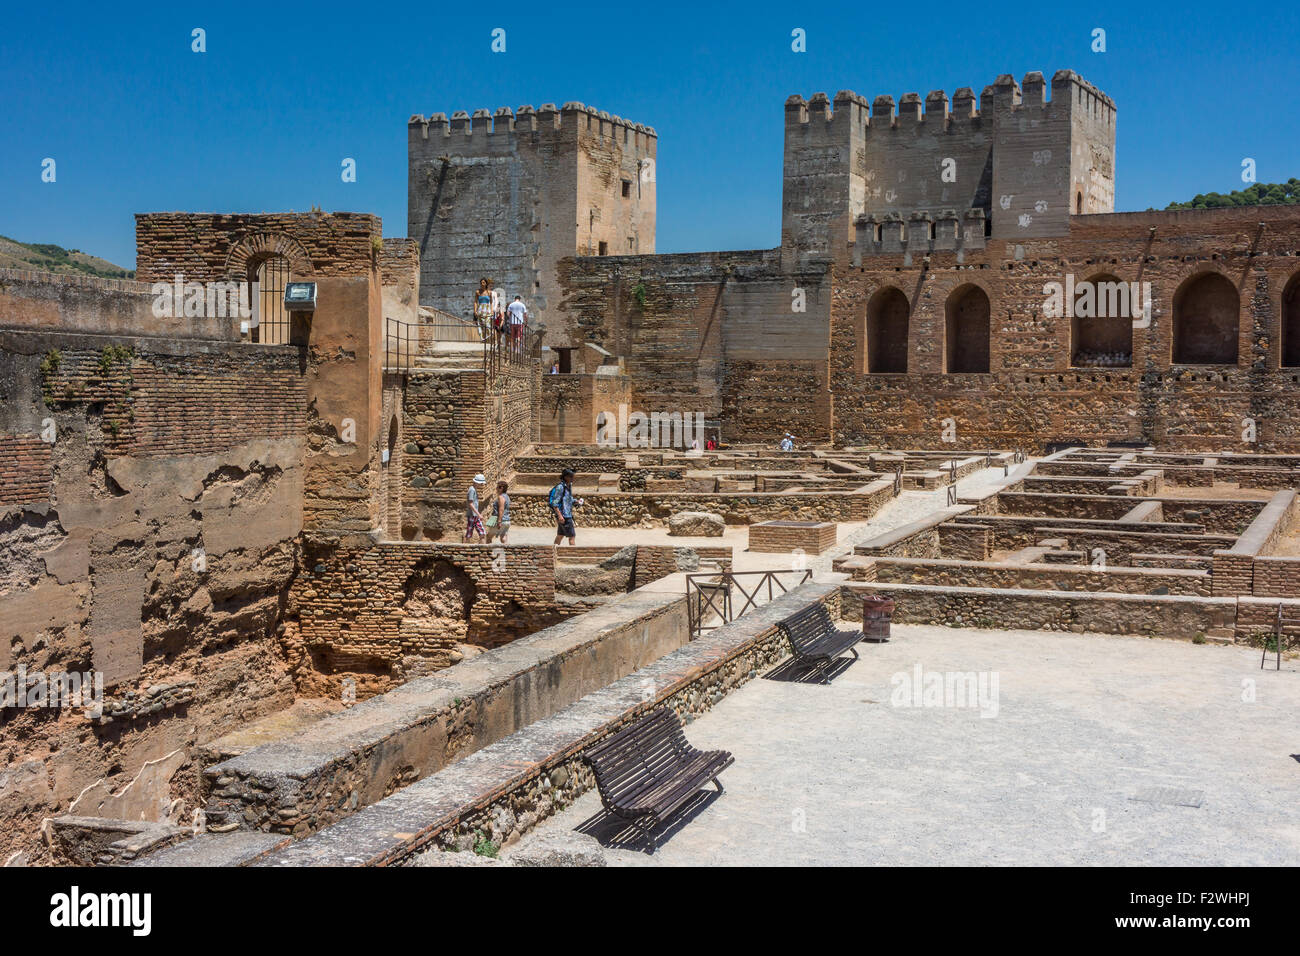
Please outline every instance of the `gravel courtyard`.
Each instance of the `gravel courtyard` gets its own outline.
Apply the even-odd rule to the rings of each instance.
[[[610,865],[1300,865],[1300,724],[1300,666],[1284,660],[1282,672],[1260,669],[1258,650],[1128,637],[895,625],[891,643],[858,645],[862,658],[825,685],[758,678],[685,728],[697,748],[731,750],[736,763],[722,775],[724,795],[701,797],[663,837],[653,857],[605,817],[594,790],[503,853],[505,857],[531,841],[601,843]],[[963,699],[956,684],[946,697],[934,682],[960,672],[975,672],[978,699]],[[912,707],[902,695],[916,684],[918,664],[921,676]]]

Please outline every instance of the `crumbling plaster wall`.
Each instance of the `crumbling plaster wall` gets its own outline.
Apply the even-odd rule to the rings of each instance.
[[[42,818],[67,811],[85,790],[97,792],[94,803],[179,814],[196,805],[196,768],[135,780],[151,761],[176,768],[175,753],[241,722],[287,705],[294,692],[277,640],[301,526],[304,387],[296,349],[152,339],[3,331],[0,339],[0,448],[23,448],[14,471],[0,473],[0,551],[6,556],[0,578],[0,672],[102,672],[105,692],[102,716],[88,718],[81,709],[7,708],[0,713],[0,816],[11,824],[0,834],[0,855],[25,850],[33,862],[49,858],[37,835]]]

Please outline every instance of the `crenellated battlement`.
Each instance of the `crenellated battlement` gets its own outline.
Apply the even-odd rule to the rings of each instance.
[[[856,244],[857,254],[906,247],[971,248],[984,237],[1031,239],[1065,234],[1070,216],[1113,209],[1115,101],[1071,70],[1058,70],[1048,81],[1040,71],[1027,72],[1019,83],[1012,74],[1002,74],[979,91],[962,86],[951,97],[943,90],[865,97],[850,90],[785,100],[783,255],[787,265],[810,258],[834,257],[847,244]],[[978,210],[982,215],[966,221],[967,210]]]
[[[552,103],[544,103],[539,109],[525,103],[516,110],[503,106],[493,113],[482,108],[471,114],[463,110],[454,112],[449,119],[446,113],[436,111],[427,118],[421,114],[412,115],[407,124],[412,138],[447,142],[450,146],[458,141],[493,143],[514,140],[533,133],[537,139],[562,140],[583,136],[644,150],[658,137],[654,128],[622,118],[573,100],[558,108]]]
[[[655,233],[657,134],[653,128],[575,101],[520,106],[411,116],[408,122],[408,234],[420,243],[420,304],[468,316],[479,277],[489,276],[503,292],[522,295],[532,315],[545,317],[560,304],[557,262],[572,255],[619,255],[653,253]]]
[[[958,89],[950,100],[943,90],[932,90],[923,99],[918,92],[904,93],[898,102],[887,93],[870,100],[852,91],[842,90],[832,100],[822,91],[805,100],[800,94],[791,95],[785,102],[786,129],[809,127],[814,132],[819,125],[835,132],[856,128],[867,131],[909,129],[924,124],[945,130],[954,125],[979,125],[993,116],[1071,107],[1080,103],[1095,111],[1107,111],[1112,119],[1116,105],[1111,98],[1071,70],[1059,70],[1052,77],[1048,99],[1048,86],[1041,71],[1030,71],[1019,84],[1011,74],[1004,74],[982,89],[978,99],[970,86]]]

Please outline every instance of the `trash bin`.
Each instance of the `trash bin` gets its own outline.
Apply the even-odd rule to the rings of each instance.
[[[896,603],[892,596],[885,595],[864,596],[862,614],[864,640],[870,642],[887,642],[890,638],[892,615]]]

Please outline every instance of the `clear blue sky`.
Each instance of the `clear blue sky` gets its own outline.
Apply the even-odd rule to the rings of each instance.
[[[310,209],[376,212],[390,237],[406,232],[406,121],[411,114],[575,100],[656,127],[659,134],[658,252],[774,247],[779,241],[783,103],[788,94],[851,89],[865,96],[985,86],[999,74],[1074,68],[1118,101],[1117,210],[1157,208],[1200,192],[1239,189],[1242,158],[1255,158],[1261,183],[1300,175],[1300,129],[1295,96],[1300,84],[1300,7],[1293,3],[954,4],[612,3],[555,6],[507,3],[424,3],[398,15],[397,3],[73,3],[9,5],[0,42],[0,88],[7,126],[0,152],[0,235],[79,248],[131,268],[135,262],[133,213],[166,210],[248,212]],[[357,183],[342,183],[339,165],[346,156],[357,160]],[[191,29],[206,29],[207,53],[191,53]],[[807,53],[791,52],[791,30],[807,30]],[[57,182],[40,182],[44,157],[57,160]],[[491,53],[491,30],[506,29],[506,53]],[[1095,26],[1107,30],[1105,54],[1090,50]]]

